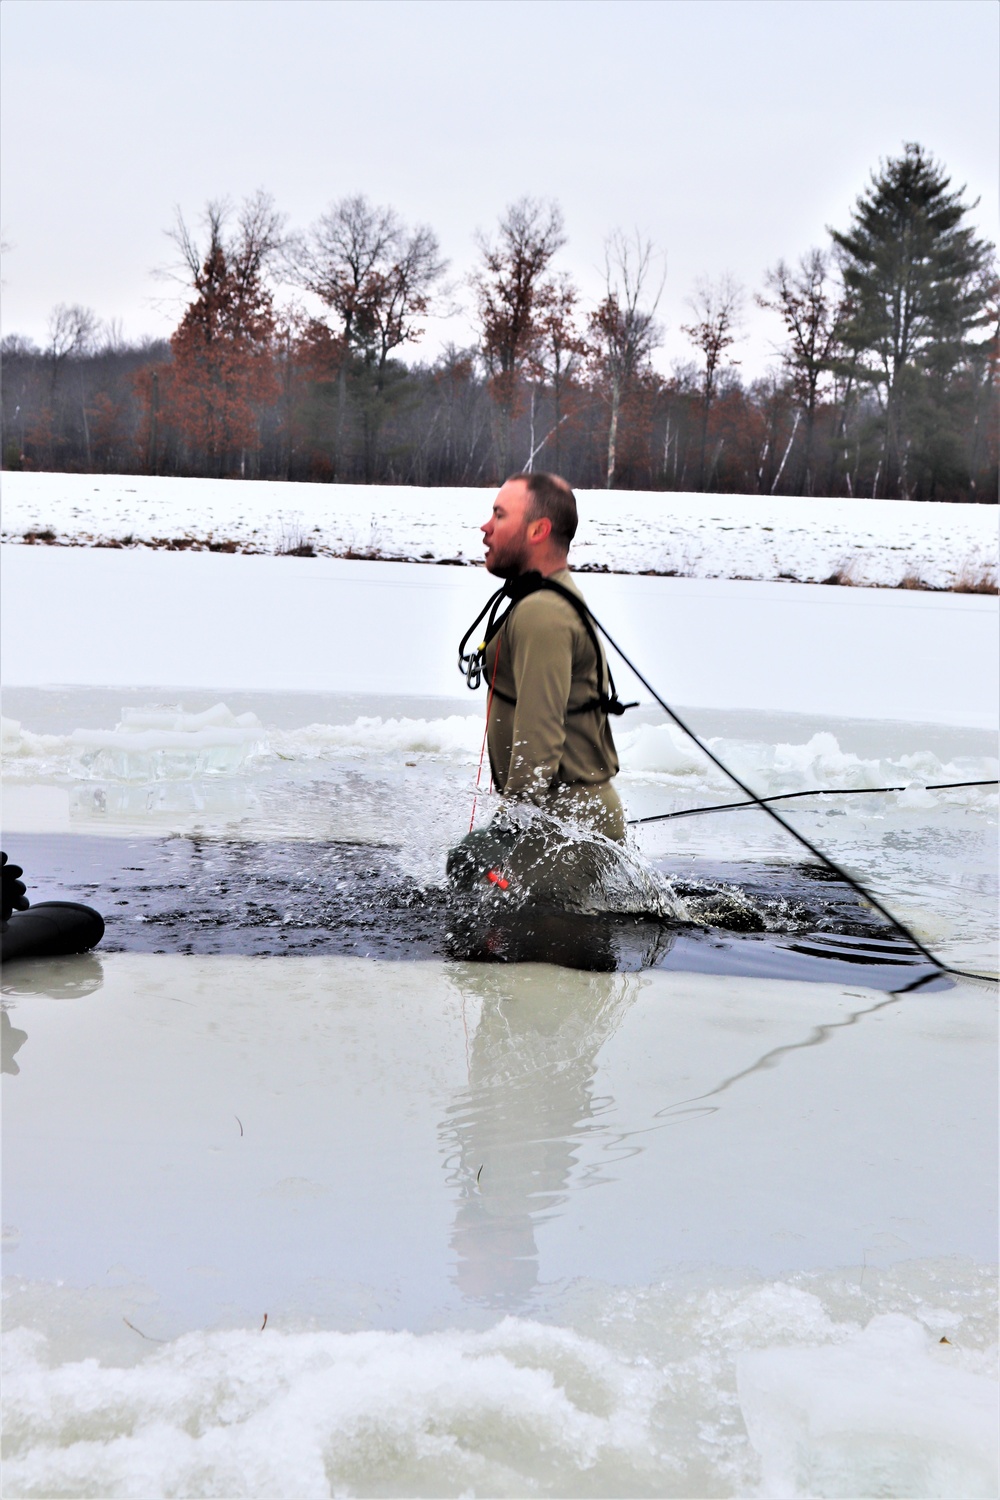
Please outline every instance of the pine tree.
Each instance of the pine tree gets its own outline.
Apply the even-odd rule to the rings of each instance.
[[[882,416],[882,453],[873,492],[884,497],[911,496],[917,492],[922,471],[930,470],[930,485],[934,482],[934,453],[941,451],[942,389],[975,348],[969,334],[984,318],[984,274],[993,250],[962,222],[973,206],[962,202],[964,188],[953,190],[947,172],[919,144],[907,143],[902,156],[885,161],[855,205],[851,227],[846,233],[830,230],[839,252],[849,312],[841,332],[854,371],[878,394]]]

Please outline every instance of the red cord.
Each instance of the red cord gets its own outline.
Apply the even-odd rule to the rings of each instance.
[[[477,778],[470,819],[469,832],[473,831],[487,740],[491,709],[500,651],[500,637],[498,637],[497,648],[495,656],[487,701],[486,719],[477,772]],[[492,768],[491,770],[489,792],[493,790]]]

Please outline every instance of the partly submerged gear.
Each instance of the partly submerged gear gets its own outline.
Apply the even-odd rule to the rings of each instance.
[[[50,901],[32,904],[27,899],[22,867],[8,862],[6,853],[0,853],[0,873],[2,877],[2,920],[0,924],[0,960],[7,961],[19,958],[68,956],[85,952],[99,943],[104,934],[105,926],[102,916],[92,908],[81,903]]]
[[[2,921],[6,923],[14,911],[23,911],[28,909],[30,903],[26,895],[26,887],[21,877],[24,873],[22,867],[9,862],[6,853],[0,851],[0,891],[2,891]]]
[[[490,824],[467,835],[448,855],[449,950],[454,957],[500,961],[547,961],[590,970],[645,967],[673,941],[669,925],[684,915],[668,886],[631,849],[528,806],[501,809]]]
[[[0,930],[0,958],[4,962],[25,958],[49,958],[82,954],[96,946],[104,935],[105,925],[102,916],[94,909],[81,903],[51,901],[34,904],[28,910],[15,913]]]

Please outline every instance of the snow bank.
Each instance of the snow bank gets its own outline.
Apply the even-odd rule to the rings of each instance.
[[[151,1480],[160,1494],[237,1494],[302,1499],[344,1492],[365,1493],[375,1472],[412,1474],[420,1488],[390,1487],[389,1493],[447,1494],[477,1483],[516,1485],[520,1474],[616,1465],[641,1467],[649,1408],[662,1382],[609,1356],[599,1345],[571,1334],[510,1320],[490,1335],[389,1333],[277,1335],[260,1339],[246,1333],[189,1336],[131,1372],[102,1369],[89,1362],[47,1374],[33,1366],[30,1346],[20,1355],[25,1376],[8,1416],[8,1431],[37,1444],[26,1458],[6,1461],[6,1485],[21,1496],[63,1493],[139,1494]],[[53,1423],[44,1402],[65,1434],[80,1432],[78,1440],[50,1449]]]
[[[3,541],[50,539],[62,544],[165,547],[279,553],[306,546],[319,555],[414,561],[476,563],[483,555],[478,527],[487,519],[494,489],[327,485],[175,478],[4,472]],[[579,491],[581,526],[573,551],[574,567],[624,573],[654,573],[694,578],[821,581],[839,573],[857,583],[896,587],[908,576],[936,588],[951,588],[959,578],[977,579],[997,571],[997,510],[991,506],[838,499],[813,499],[623,491]]]
[[[350,725],[311,724],[299,730],[273,734],[270,742],[274,753],[286,759],[322,758],[329,755],[373,755],[379,758],[403,755],[453,756],[464,763],[474,763],[478,758],[483,741],[484,721],[479,715],[455,715],[438,719],[361,716]]]
[[[3,756],[30,774],[49,774],[58,767],[72,776],[122,781],[151,781],[209,775],[231,775],[243,769],[254,755],[264,752],[267,740],[255,714],[234,715],[223,703],[199,714],[184,713],[181,709],[123,709],[120,722],[113,728],[98,730],[79,728],[64,736],[34,734],[14,719],[1,719]]]
[[[433,1333],[258,1330],[192,1333],[143,1352],[136,1334],[130,1363],[58,1358],[54,1340],[21,1328],[6,1337],[6,1492],[24,1497],[69,1493],[109,1496],[222,1494],[303,1499],[332,1495],[589,1494],[836,1496],[976,1497],[996,1494],[996,1384],[961,1315],[942,1308],[876,1314],[863,1332],[828,1284],[822,1297],[784,1281],[681,1294],[661,1286],[611,1294],[582,1288],[573,1327],[508,1316],[486,1331],[447,1330]],[[964,1348],[940,1345],[919,1316],[941,1321]]]
[[[751,1440],[762,1459],[764,1496],[852,1497],[878,1495],[992,1497],[1000,1484],[997,1456],[997,1390],[994,1381],[954,1366],[940,1341],[932,1344],[925,1329],[911,1318],[896,1313],[879,1315],[865,1329],[838,1346],[806,1349],[778,1347],[743,1354],[738,1361],[738,1395]]]
[[[835,734],[823,730],[799,745],[710,737],[705,743],[763,796],[817,789],[859,790],[894,785],[908,789],[894,795],[913,805],[914,790],[932,784],[996,778],[1000,764],[995,757],[957,757],[945,762],[930,751],[917,751],[899,756],[865,757],[842,751]],[[688,790],[706,791],[724,788],[732,792],[732,783],[674,725],[644,725],[616,736],[624,775],[629,779],[648,778]],[[927,794],[920,806],[937,806],[934,794]]]

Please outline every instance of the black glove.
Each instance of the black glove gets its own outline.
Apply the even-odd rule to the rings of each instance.
[[[6,923],[14,910],[23,911],[29,908],[30,903],[26,896],[26,886],[20,878],[23,874],[23,869],[15,864],[8,864],[6,853],[0,852],[0,877],[2,877],[2,920]]]

